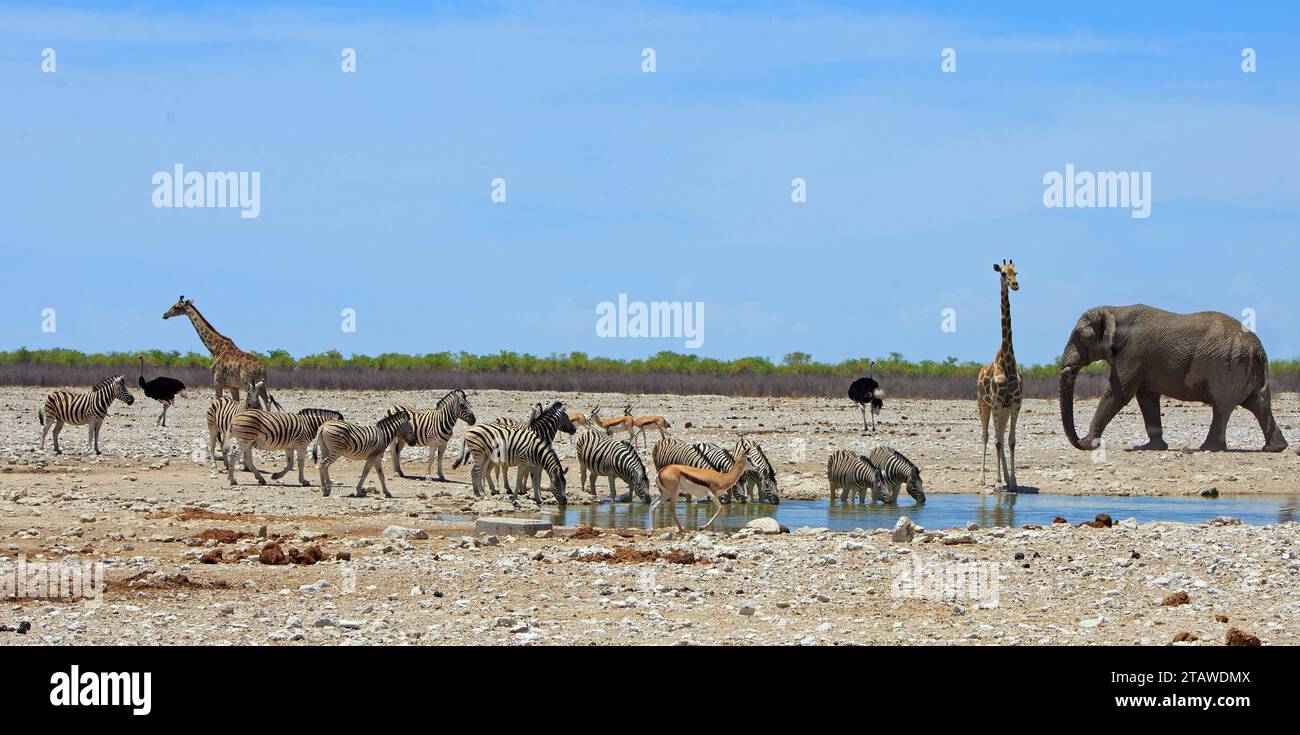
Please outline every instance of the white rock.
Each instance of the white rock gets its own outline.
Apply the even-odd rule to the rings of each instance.
[[[381,535],[385,538],[424,540],[429,538],[427,532],[421,529],[416,529],[394,525],[390,525],[383,530]]]
[[[891,534],[891,540],[895,542],[900,542],[904,543],[911,542],[915,534],[916,526],[906,515],[899,517]]]
[[[780,534],[780,525],[773,517],[761,517],[750,520],[745,527],[755,529],[765,534]]]

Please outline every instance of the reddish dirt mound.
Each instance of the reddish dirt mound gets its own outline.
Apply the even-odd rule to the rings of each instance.
[[[1051,523],[1056,524],[1064,524],[1068,523],[1067,519],[1061,516],[1056,516]]]
[[[1228,623],[1229,621],[1228,616],[1221,614],[1217,614],[1215,617],[1216,621],[1220,623]]]
[[[328,560],[328,555],[323,552],[318,545],[312,545],[302,552],[294,547],[290,547],[287,553],[289,562],[299,565],[313,565],[318,562]]]
[[[259,562],[268,565],[282,565],[288,563],[285,554],[278,543],[267,543],[259,553]]]
[[[230,529],[206,529],[197,537],[204,540],[215,540],[223,544],[233,543],[234,541],[245,538],[251,538],[252,534],[248,532],[237,532]]]
[[[106,584],[106,589],[124,586],[130,589],[224,589],[229,587],[229,582],[222,580],[208,582],[193,580],[182,574],[169,575],[165,574],[150,574],[146,572],[142,572],[119,582]]]
[[[1168,595],[1161,601],[1161,606],[1175,607],[1190,603],[1190,598],[1187,592],[1183,591]]]
[[[590,554],[578,557],[577,561],[588,562],[600,562],[617,564],[624,563],[650,563],[662,559],[674,564],[685,564],[708,563],[708,558],[696,557],[694,553],[688,550],[674,550],[664,553],[654,549],[641,549],[631,546],[623,546],[615,549],[612,555],[602,554]]]
[[[1108,528],[1113,526],[1113,519],[1107,514],[1098,514],[1093,521],[1088,521],[1078,524],[1081,527],[1085,526],[1093,528]]]
[[[573,533],[569,535],[569,538],[577,540],[586,540],[600,537],[601,533],[593,527],[587,526],[577,528]]]
[[[1229,629],[1225,635],[1225,644],[1228,646],[1245,646],[1252,647],[1261,645],[1260,638],[1234,627]]]
[[[1198,637],[1194,634],[1183,630],[1182,632],[1176,633],[1173,638],[1173,642],[1186,642],[1197,641]]]

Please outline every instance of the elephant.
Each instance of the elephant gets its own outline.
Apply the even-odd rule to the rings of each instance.
[[[1209,404],[1213,410],[1212,424],[1200,450],[1226,451],[1226,427],[1232,411],[1240,405],[1256,416],[1265,439],[1263,451],[1282,452],[1288,445],[1272,414],[1268,378],[1268,359],[1259,338],[1230,316],[1217,312],[1179,314],[1140,304],[1128,306],[1100,306],[1085,311],[1074,326],[1061,358],[1059,393],[1062,426],[1071,445],[1080,450],[1095,450],[1109,421],[1136,396],[1150,441],[1136,449],[1165,450],[1160,413],[1160,396]],[[1110,364],[1108,384],[1093,417],[1087,435],[1081,440],[1076,433],[1073,408],[1074,392],[1078,371],[1099,359]]]

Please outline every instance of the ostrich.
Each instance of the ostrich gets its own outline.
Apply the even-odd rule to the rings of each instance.
[[[854,402],[858,404],[863,415],[864,431],[868,429],[866,417],[866,406],[870,402],[871,410],[871,430],[875,432],[876,426],[875,418],[883,406],[884,391],[880,387],[878,382],[870,376],[856,379],[849,388],[848,395]],[[870,375],[874,374],[873,368]],[[871,363],[872,369],[875,363]]]
[[[174,403],[174,399],[178,394],[184,396],[186,388],[181,381],[168,377],[158,377],[146,382],[144,375],[144,355],[136,355],[140,361],[140,375],[138,382],[146,396],[155,400],[162,404],[163,410],[156,424],[165,427],[165,422],[167,410]]]

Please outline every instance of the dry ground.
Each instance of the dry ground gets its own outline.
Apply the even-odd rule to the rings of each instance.
[[[192,395],[170,413],[168,429],[154,428],[157,405],[139,395],[133,408],[116,404],[101,436],[102,458],[87,456],[83,428],[65,429],[62,456],[35,450],[41,388],[1,388],[0,398],[0,577],[8,560],[102,559],[108,566],[104,605],[28,599],[0,601],[0,625],[30,619],[30,634],[0,633],[0,643],[431,642],[572,643],[787,642],[1166,643],[1180,630],[1220,643],[1227,627],[1240,626],[1269,643],[1295,643],[1297,525],[1212,527],[1157,524],[1119,528],[984,529],[969,534],[975,543],[894,543],[886,532],[813,532],[773,536],[695,534],[673,539],[625,537],[465,540],[473,528],[442,515],[499,512],[501,501],[474,501],[463,470],[448,471],[450,483],[390,478],[391,500],[372,494],[367,498],[321,497],[313,466],[310,489],[286,482],[231,488],[206,465],[204,413],[209,397]],[[825,458],[831,448],[889,442],[925,469],[927,493],[980,492],[978,427],[973,402],[888,400],[879,433],[863,435],[856,407],[844,400],[548,394],[480,391],[469,396],[479,419],[522,414],[536,401],[562,399],[575,411],[599,402],[608,416],[630,398],[637,413],[667,415],[676,436],[729,443],[738,430],[760,440],[777,466],[784,497],[820,497]],[[1083,494],[1191,494],[1213,485],[1222,493],[1295,493],[1300,456],[1254,452],[1263,440],[1249,413],[1234,413],[1227,453],[1076,452],[1064,442],[1053,402],[1028,400],[1021,417],[1018,456],[1020,482],[1045,492]],[[895,594],[896,565],[917,557],[931,564],[993,563],[999,580],[999,607]],[[306,406],[336,407],[357,420],[373,421],[393,402],[431,407],[439,392],[345,393],[282,391],[277,397],[291,410]],[[1165,403],[1166,438],[1173,447],[1197,446],[1209,424],[1208,408]],[[267,566],[256,561],[261,527],[299,551],[316,544],[332,559],[312,566]],[[1113,422],[1106,440],[1123,447],[1145,440],[1135,405]],[[1287,393],[1273,407],[1288,437],[1297,438],[1300,403]],[[429,539],[384,538],[382,529],[394,524],[428,531]],[[677,564],[645,556],[691,550],[702,563]],[[344,461],[334,471],[335,482],[355,484],[359,465]],[[1153,599],[1187,590],[1190,604],[1159,608]],[[406,450],[406,471],[423,473],[422,451]],[[216,529],[248,535],[227,543],[200,537]],[[610,563],[603,558],[621,546],[634,563]],[[198,563],[212,549],[221,549],[225,563]],[[571,444],[556,444],[576,476]],[[1095,403],[1080,402],[1080,423],[1085,425]]]

